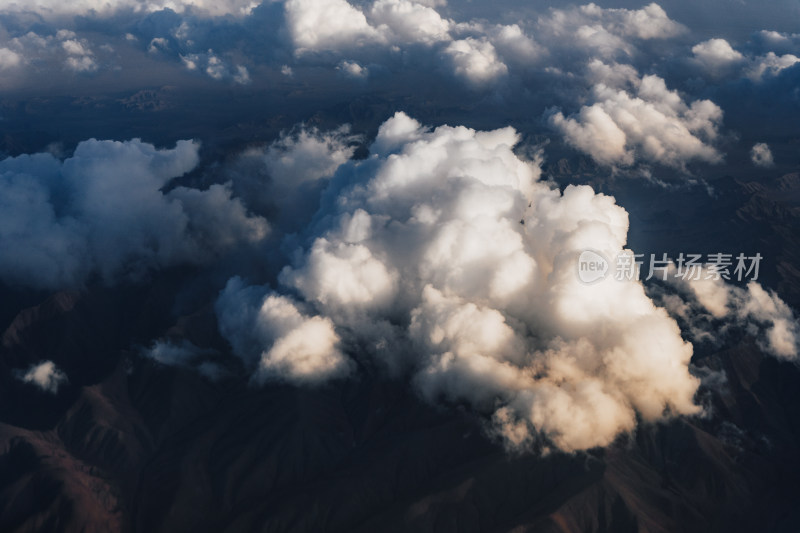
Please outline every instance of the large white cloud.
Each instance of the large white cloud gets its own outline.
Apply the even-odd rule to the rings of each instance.
[[[166,193],[161,190],[173,178],[192,170],[198,163],[198,144],[191,141],[179,141],[174,149],[161,150],[138,140],[123,142],[90,140],[79,143],[72,156],[62,162],[49,154],[24,155],[0,161],[0,246],[15,253],[0,256],[0,279],[6,282],[45,288],[57,288],[80,285],[96,274],[109,284],[124,279],[136,279],[153,269],[183,263],[197,263],[213,258],[215,254],[236,244],[260,241],[269,230],[265,220],[249,215],[227,186],[216,185],[202,191],[179,186]]]
[[[699,412],[692,399],[698,383],[688,372],[692,346],[682,340],[677,324],[648,298],[639,282],[584,285],[577,276],[577,258],[582,249],[591,248],[613,257],[624,248],[628,224],[627,213],[610,197],[596,194],[590,187],[568,187],[563,193],[540,181],[538,164],[521,159],[512,151],[519,138],[512,128],[482,132],[463,127],[442,126],[431,131],[400,112],[382,125],[367,160],[345,162],[338,170],[311,246],[279,277],[284,290],[294,290],[311,309],[300,313],[300,303],[234,279],[217,302],[222,331],[238,354],[250,354],[262,371],[292,377],[291,361],[313,361],[308,371],[317,376],[317,361],[337,361],[336,338],[394,369],[405,368],[423,397],[467,402],[487,416],[487,421],[511,446],[524,446],[541,436],[564,451],[608,445],[615,437],[634,428],[638,417],[650,421],[673,415]],[[273,355],[279,339],[305,330],[308,320],[325,321],[318,336]],[[258,340],[255,331],[270,331]]]

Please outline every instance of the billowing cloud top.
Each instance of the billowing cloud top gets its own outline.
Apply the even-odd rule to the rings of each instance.
[[[396,372],[410,372],[423,397],[468,402],[492,418],[494,430],[513,446],[524,447],[541,435],[565,451],[607,445],[619,434],[633,429],[638,415],[646,420],[699,412],[692,399],[698,384],[687,370],[693,347],[682,340],[677,324],[647,298],[639,282],[585,286],[576,275],[578,253],[589,246],[611,257],[624,249],[628,225],[627,213],[610,198],[585,187],[569,187],[562,193],[541,181],[536,161],[523,161],[512,151],[519,138],[512,128],[481,132],[462,127],[444,126],[431,130],[400,112],[381,126],[367,160],[343,163],[333,178],[318,226],[300,259],[281,273],[279,291],[295,291],[308,311],[302,313],[292,298],[233,280],[217,302],[223,332],[234,348],[258,373],[298,382],[342,375],[344,357],[339,346],[364,345],[369,355]],[[287,357],[285,347],[291,346],[296,357]]]

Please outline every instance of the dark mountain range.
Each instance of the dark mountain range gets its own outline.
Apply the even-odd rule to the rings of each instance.
[[[5,320],[0,362],[0,530],[9,532],[218,531],[309,532],[395,531],[618,532],[787,532],[800,530],[800,372],[796,365],[765,356],[747,332],[731,333],[722,346],[697,350],[693,362],[699,373],[724,370],[725,384],[702,388],[698,398],[706,407],[706,416],[640,425],[633,436],[620,437],[611,447],[571,454],[554,451],[512,455],[487,436],[483,421],[459,406],[434,407],[422,401],[405,385],[360,360],[356,377],[309,389],[275,383],[255,388],[234,358],[218,357],[225,371],[213,381],[188,368],[165,366],[140,356],[137,348],[162,335],[186,339],[221,354],[229,348],[216,331],[215,315],[207,303],[184,316],[175,316],[175,300],[190,272],[168,271],[138,285],[119,288],[90,287],[82,291],[22,294],[5,288],[2,307]],[[794,306],[800,299],[799,177],[790,174],[776,183],[732,182],[717,185],[717,195],[696,200],[715,206],[703,221],[695,216],[700,207],[673,202],[668,194],[629,189],[638,200],[631,214],[643,232],[630,235],[634,246],[670,249],[670,231],[657,220],[685,224],[684,244],[756,247],[775,261],[764,266],[765,285],[776,288]],[[15,380],[15,371],[44,359],[53,360],[70,378],[55,396]],[[657,203],[667,216],[647,216]],[[625,191],[614,191],[625,206]]]

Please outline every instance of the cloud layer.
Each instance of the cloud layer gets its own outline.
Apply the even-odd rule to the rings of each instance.
[[[798,34],[754,27],[748,35],[721,32],[688,15],[703,7],[643,5],[630,8],[557,5],[535,12],[529,6],[486,6],[414,0],[136,1],[35,2],[0,2],[0,92],[14,96],[0,111],[21,123],[38,116],[49,130],[28,140],[36,147],[18,149],[12,127],[3,144],[9,153],[36,152],[67,129],[52,110],[75,110],[71,123],[92,132],[65,142],[68,154],[34,153],[0,160],[0,247],[0,280],[6,287],[47,289],[141,281],[154,271],[181,265],[234,264],[211,282],[220,331],[258,384],[277,381],[314,386],[353,376],[363,365],[405,377],[427,401],[469,405],[508,446],[523,449],[536,443],[571,451],[606,445],[644,422],[698,413],[694,398],[698,383],[689,370],[693,347],[680,336],[679,321],[694,340],[710,340],[735,327],[753,334],[764,351],[786,360],[797,360],[797,317],[777,295],[757,285],[697,284],[674,287],[661,301],[678,322],[650,300],[639,282],[582,284],[576,275],[577,258],[585,248],[613,258],[627,246],[628,213],[611,197],[584,186],[556,186],[541,177],[545,154],[563,180],[602,180],[603,176],[666,175],[682,181],[739,167],[769,175],[786,162],[797,135],[776,130],[799,116],[795,103],[800,46]],[[166,336],[140,352],[160,364],[195,368],[213,378],[221,376],[220,353]],[[199,141],[182,140],[169,149],[136,140],[96,141],[91,117],[123,117],[128,132],[146,123],[162,140],[201,136],[218,159],[201,168]],[[55,392],[63,379],[57,368],[46,361],[20,378]],[[432,129],[401,112],[381,124],[396,109],[409,109]]]
[[[475,16],[471,6],[412,0],[287,0],[271,2],[236,0],[212,4],[199,0],[102,3],[89,0],[66,4],[39,0],[32,4],[5,2],[0,8],[6,17],[0,28],[0,87],[16,90],[49,86],[55,71],[65,87],[92,87],[141,80],[142,87],[219,84],[218,90],[274,90],[281,94],[285,86],[302,95],[308,86],[331,87],[329,99],[336,100],[334,86],[356,96],[362,91],[383,95],[419,92],[419,101],[482,107],[499,116],[516,116],[520,124],[538,123],[552,129],[536,133],[561,137],[567,145],[613,171],[631,170],[630,175],[649,175],[654,167],[665,175],[689,174],[699,166],[723,163],[731,140],[750,131],[726,131],[723,116],[742,129],[742,114],[758,112],[722,103],[727,92],[761,94],[767,103],[771,93],[788,94],[800,55],[800,43],[795,34],[754,27],[750,37],[735,39],[715,26],[696,24],[691,12],[707,9],[679,4],[663,7],[655,3],[626,8],[610,8],[594,3],[578,6],[555,5],[547,10],[518,9],[517,19]],[[769,134],[769,119],[764,115],[758,134]]]

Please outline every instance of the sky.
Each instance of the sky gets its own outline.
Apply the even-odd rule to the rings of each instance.
[[[234,372],[215,356],[237,362],[255,386],[319,387],[357,377],[365,362],[401,380],[432,404],[466,404],[485,420],[487,433],[515,451],[538,445],[571,452],[607,445],[642,422],[705,414],[696,397],[703,378],[692,363],[695,342],[712,342],[734,328],[748,330],[763,351],[781,360],[797,361],[800,331],[794,311],[771,288],[708,277],[651,288],[640,282],[586,284],[575,275],[581,251],[590,250],[609,258],[630,252],[631,216],[613,195],[620,183],[712,199],[720,183],[742,175],[773,179],[797,169],[800,114],[800,37],[791,23],[800,19],[798,2],[711,1],[566,3],[417,0],[154,1],[0,2],[0,248],[0,281],[7,290],[53,291],[146,284],[154,273],[191,266],[194,305],[212,305],[227,353],[168,336],[152,339],[141,355],[167,365],[190,367],[216,381]],[[54,395],[70,378],[49,360],[18,372],[19,379]]]

